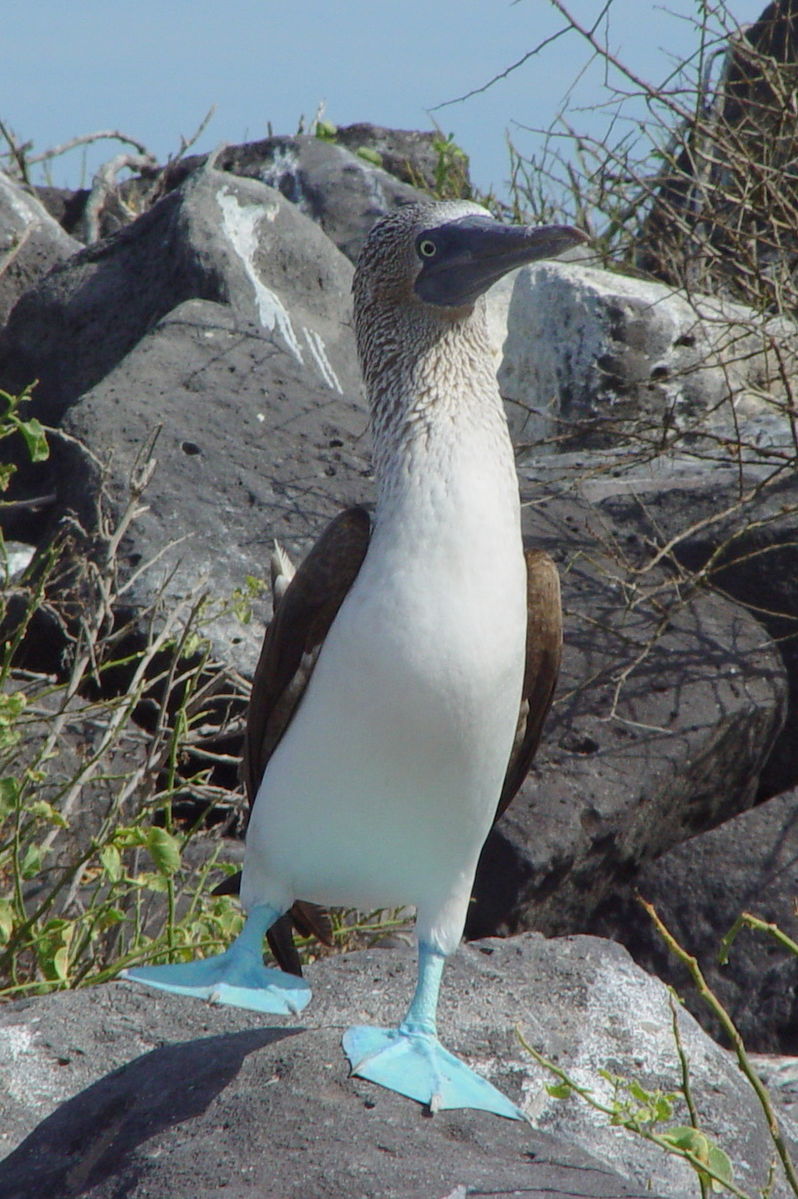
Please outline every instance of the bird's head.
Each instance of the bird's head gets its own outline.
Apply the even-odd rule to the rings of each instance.
[[[354,280],[356,318],[371,307],[426,308],[430,316],[446,319],[469,310],[489,287],[509,271],[536,260],[554,257],[588,238],[575,227],[559,225],[534,227],[504,225],[492,218],[483,207],[468,201],[429,202],[404,205],[380,220],[371,231],[360,254]]]

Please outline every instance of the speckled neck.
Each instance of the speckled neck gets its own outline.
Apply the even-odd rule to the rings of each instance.
[[[431,316],[423,306],[405,307],[399,315],[390,305],[369,307],[356,322],[359,352],[370,403],[374,463],[378,494],[378,512],[413,477],[426,472],[437,487],[445,476],[459,467],[458,445],[483,445],[490,471],[508,477],[516,488],[512,448],[492,363],[483,299],[471,310],[445,317]]]

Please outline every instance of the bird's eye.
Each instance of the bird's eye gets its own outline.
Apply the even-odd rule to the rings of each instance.
[[[437,245],[430,239],[422,239],[418,244],[418,250],[421,256],[428,259],[433,257],[437,252]]]

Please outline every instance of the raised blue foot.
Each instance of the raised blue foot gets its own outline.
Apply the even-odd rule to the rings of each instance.
[[[432,1113],[445,1109],[468,1108],[482,1110],[513,1119],[524,1119],[523,1114],[508,1098],[442,1046],[433,1033],[366,1027],[352,1027],[344,1034],[343,1045],[354,1074],[427,1105]]]
[[[123,971],[121,977],[142,983],[157,989],[256,1011],[277,1014],[296,1014],[304,1009],[311,997],[310,987],[303,979],[265,966],[262,959],[263,935],[281,913],[262,905],[252,910],[240,935],[224,953],[210,958],[168,965],[136,967]]]

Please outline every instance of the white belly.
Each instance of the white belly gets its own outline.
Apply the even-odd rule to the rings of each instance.
[[[480,848],[493,820],[515,732],[523,674],[526,621],[526,582],[520,535],[511,522],[504,553],[490,561],[463,553],[459,538],[452,536],[453,553],[438,553],[434,562],[410,551],[395,534],[374,537],[359,575],[331,628],[298,711],[267,766],[249,826],[242,889],[244,906],[267,902],[285,908],[295,898],[368,910],[387,906],[416,905],[419,936],[450,953],[460,936]]]

